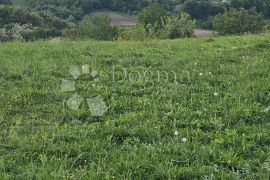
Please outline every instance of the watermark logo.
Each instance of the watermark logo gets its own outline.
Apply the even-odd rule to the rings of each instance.
[[[174,71],[158,70],[153,70],[150,68],[144,68],[140,67],[132,68],[124,67],[119,65],[115,65],[110,67],[103,72],[107,78],[106,80],[102,79],[104,83],[102,87],[106,87],[115,86],[116,83],[120,85],[116,87],[126,86],[130,86],[130,91],[140,91],[145,89],[138,89],[138,85],[146,85],[150,88],[158,90],[165,93],[177,91],[179,84],[178,74]],[[99,78],[100,76],[99,72],[91,67],[90,65],[85,64],[80,67],[74,66],[69,69],[68,73],[70,77],[62,80],[61,87],[62,92],[74,92],[69,98],[65,99],[65,105],[71,110],[76,111],[85,110],[85,106],[82,105],[87,104],[86,108],[88,109],[93,117],[101,117],[109,110],[104,99],[99,93],[94,97],[89,95],[87,98],[82,96],[82,92],[80,92],[78,86],[75,85],[79,82],[85,83],[81,81],[87,77],[92,81],[85,80],[88,82],[91,82],[91,88],[97,88],[96,84],[101,82]],[[88,86],[85,84],[79,84],[82,85],[84,90],[88,90],[93,91],[91,89],[87,89]],[[114,88],[106,88],[106,90],[114,91]],[[185,79],[189,79],[189,74],[188,77]]]
[[[80,76],[90,74],[94,80],[94,82],[98,82],[99,80],[98,75],[98,71],[94,70],[90,71],[90,66],[88,65],[83,65],[80,70],[79,68],[75,66],[71,68],[70,67],[69,74],[70,76],[71,74],[72,80],[64,79],[62,80],[61,87],[61,91],[64,92],[74,92],[74,94],[69,98],[65,101],[67,106],[70,110],[78,111],[80,108],[83,102],[86,100],[90,113],[91,111],[91,116],[98,117],[102,116],[107,112],[108,108],[104,100],[100,95],[95,97],[91,97],[86,99],[79,94],[76,90],[76,81]]]

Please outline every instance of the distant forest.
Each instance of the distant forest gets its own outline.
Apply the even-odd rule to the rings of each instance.
[[[228,33],[254,32],[250,29],[260,29],[264,24],[268,24],[265,29],[270,29],[269,21],[270,15],[270,0],[201,0],[109,0],[0,0],[0,41],[6,41],[14,39],[20,39],[33,40],[42,38],[58,37],[68,33],[68,36],[85,36],[90,37],[95,36],[100,32],[102,35],[98,35],[99,39],[117,39],[122,32],[118,27],[110,28],[110,17],[103,17],[91,18],[93,12],[102,11],[113,11],[130,15],[136,16],[142,12],[146,21],[142,23],[144,26],[143,32],[145,29],[148,37],[151,33],[147,27],[149,21],[153,27],[155,32],[158,29],[166,29],[167,33],[169,28],[171,32],[177,31],[186,26],[192,29],[193,25],[189,22],[194,20],[195,27],[206,29],[222,29],[224,24],[222,24],[223,18],[218,15],[225,14],[225,20],[236,22],[236,27],[227,22],[225,24],[230,25]],[[246,26],[235,32],[230,29],[239,29],[240,22]],[[142,28],[135,29],[136,34],[142,34]],[[171,37],[178,37],[182,33],[177,33]],[[110,37],[104,38],[103,34],[110,34]],[[153,6],[153,9],[147,9],[154,4],[158,4],[158,6]],[[224,13],[232,9],[236,10],[228,13]],[[93,32],[88,32],[91,25]],[[180,17],[182,13],[189,15],[185,16]],[[158,28],[153,26],[158,22]],[[262,22],[257,19],[264,19]],[[219,34],[226,34],[224,31]],[[217,22],[215,27],[213,22]],[[162,23],[164,27],[160,28]],[[257,18],[256,22],[253,18]],[[161,37],[160,33],[157,37]],[[173,18],[169,19],[166,16]],[[220,20],[220,22],[214,20]]]
[[[193,18],[198,19],[204,19],[210,16],[214,16],[221,12],[226,8],[232,7],[237,8],[254,9],[262,14],[266,17],[270,17],[270,0],[227,0],[227,3],[222,3],[222,0],[12,0],[0,0],[0,4],[13,4],[24,7],[30,11],[41,12],[51,16],[55,16],[59,18],[74,22],[82,20],[84,16],[91,13],[95,11],[104,10],[116,11],[135,15],[139,13],[142,9],[150,5],[151,3],[156,2],[160,3],[167,11],[169,15],[170,14],[178,13],[184,11],[190,14]]]

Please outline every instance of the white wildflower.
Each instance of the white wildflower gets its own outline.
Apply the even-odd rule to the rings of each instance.
[[[187,138],[182,138],[182,142],[187,142]]]

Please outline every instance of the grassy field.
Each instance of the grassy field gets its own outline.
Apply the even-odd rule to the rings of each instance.
[[[269,34],[259,35],[194,39],[187,39],[171,41],[127,42],[108,42],[56,40],[24,43],[20,42],[12,42],[0,44],[0,159],[0,179],[172,179],[270,179],[270,41]],[[108,109],[101,117],[94,116],[88,107],[86,98],[103,97]],[[83,98],[82,104],[78,110],[71,110],[66,101],[76,92]],[[62,82],[66,79],[76,82],[76,91],[63,92]],[[80,67],[87,64],[91,67],[90,74],[86,71],[76,80],[74,66]],[[69,71],[73,72],[73,78]]]

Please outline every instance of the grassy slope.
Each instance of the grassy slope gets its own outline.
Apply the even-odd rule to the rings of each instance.
[[[270,126],[269,122],[270,84],[270,44],[269,35],[230,37],[207,39],[188,39],[172,41],[132,42],[71,42],[67,41],[61,42],[5,43],[0,45],[0,114],[0,177],[48,178],[52,177],[83,178],[141,178],[149,177],[174,178],[178,177],[195,178],[211,176],[220,177],[247,177],[269,179],[270,157]],[[87,98],[99,94],[103,96],[110,108],[103,118],[91,118],[85,104],[79,112],[70,112],[62,102],[73,94],[60,92],[61,79],[68,78],[68,71],[71,66],[87,64],[99,70],[100,82],[96,83],[95,88],[91,86],[94,82],[86,74],[77,80],[77,92]],[[112,65],[120,65],[127,68],[129,72],[150,70],[155,71],[176,71],[178,84],[174,83],[172,77],[168,83],[141,82],[131,83],[127,81],[112,83]],[[186,143],[181,141],[182,137],[189,139]],[[179,136],[174,135],[175,130],[179,131]]]

